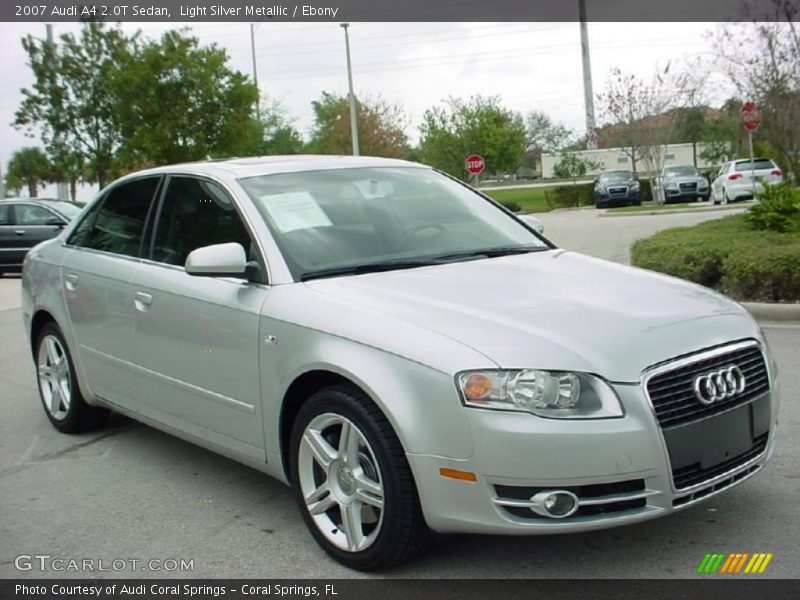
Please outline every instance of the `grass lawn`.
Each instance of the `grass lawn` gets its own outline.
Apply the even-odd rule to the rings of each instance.
[[[554,189],[552,187],[542,188],[523,188],[503,190],[487,190],[482,192],[498,202],[514,202],[520,206],[520,212],[526,213],[547,212],[551,210],[546,203],[544,194],[546,190]]]
[[[704,207],[708,207],[711,203],[707,202],[692,202],[690,203],[660,204],[647,204],[639,206],[629,206],[613,208],[609,209],[609,212],[617,213],[618,212],[636,212],[660,210],[685,209]]]

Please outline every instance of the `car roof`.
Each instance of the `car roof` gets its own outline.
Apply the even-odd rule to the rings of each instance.
[[[67,201],[63,201],[56,198],[42,198],[38,197],[34,198],[13,197],[9,198],[0,199],[0,202],[23,202],[37,204],[44,204],[48,202],[69,202]]]
[[[132,173],[127,177],[140,176],[150,174],[178,173],[191,174],[225,175],[237,178],[295,172],[353,168],[380,167],[406,167],[431,168],[421,164],[399,159],[373,157],[325,155],[285,155],[226,159],[217,161],[212,160],[163,166]]]

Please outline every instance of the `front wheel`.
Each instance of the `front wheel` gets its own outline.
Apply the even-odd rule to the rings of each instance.
[[[353,386],[341,385],[324,389],[313,395],[300,410],[292,431],[290,468],[295,497],[307,526],[315,539],[329,555],[346,566],[364,571],[383,569],[410,559],[427,545],[430,533],[424,520],[412,474],[400,442],[386,418],[365,394]]]
[[[90,430],[102,424],[108,413],[107,409],[91,406],[86,403],[79,389],[76,372],[69,352],[60,329],[53,323],[46,323],[37,337],[36,352],[37,380],[42,404],[51,423],[60,431],[66,433],[76,433]]]

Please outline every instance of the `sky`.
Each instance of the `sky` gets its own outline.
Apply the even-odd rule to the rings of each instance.
[[[524,113],[539,109],[582,134],[585,130],[579,23],[530,23],[352,23],[349,28],[355,93],[358,97],[377,96],[404,107],[408,120],[407,132],[413,143],[418,140],[418,128],[425,110],[449,96],[499,95],[505,107]],[[324,91],[346,95],[347,85],[344,33],[337,23],[261,23],[254,25],[258,82],[261,94],[281,103],[294,126],[307,138],[313,119],[311,104]],[[612,67],[650,77],[655,69],[704,58],[714,68],[712,47],[707,35],[717,27],[712,23],[588,23],[594,92],[602,92]],[[25,34],[45,38],[45,23],[5,23],[0,23],[0,158],[4,173],[10,155],[21,147],[40,144],[11,126],[22,97],[20,90],[34,82],[20,40]],[[145,37],[158,37],[164,30],[187,27],[205,44],[215,43],[228,51],[231,67],[253,75],[249,23],[191,23],[124,23],[123,28],[130,33],[140,28]],[[708,93],[711,104],[721,104],[732,92],[720,72],[709,79]],[[77,24],[54,23],[54,36],[79,29]],[[78,199],[89,199],[90,187],[80,191]]]

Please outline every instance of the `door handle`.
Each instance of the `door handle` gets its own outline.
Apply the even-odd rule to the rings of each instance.
[[[142,312],[146,312],[150,307],[152,303],[153,299],[151,294],[140,292],[134,292],[134,302],[137,309]]]
[[[26,231],[24,230],[16,230],[15,229],[14,234],[18,236],[22,236],[26,234]]]
[[[65,286],[68,291],[75,291],[77,285],[78,279],[78,275],[70,273],[65,276]]]

